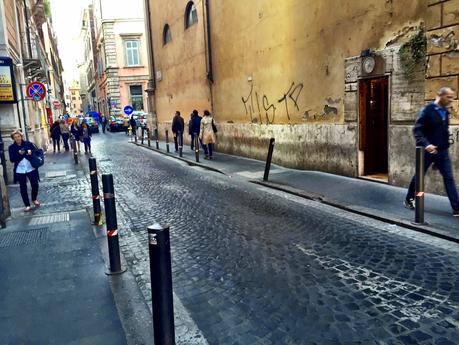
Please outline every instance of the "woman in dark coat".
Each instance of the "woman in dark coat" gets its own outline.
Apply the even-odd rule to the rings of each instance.
[[[71,126],[71,133],[75,139],[78,152],[80,152],[80,142],[83,135],[83,131],[80,125],[75,121],[74,121]]]
[[[31,185],[32,193],[32,201],[36,208],[40,207],[40,202],[38,201],[39,177],[38,169],[33,167],[30,162],[33,152],[38,149],[34,144],[28,141],[24,140],[22,132],[18,130],[12,133],[11,137],[15,142],[9,146],[9,154],[10,160],[14,165],[14,183],[20,182],[20,191],[25,207],[24,212],[30,212],[31,210],[27,187],[27,177]]]
[[[53,141],[53,145],[54,153],[56,152],[56,145],[58,149],[58,152],[60,152],[60,144],[61,132],[60,125],[58,121],[55,121],[51,127],[50,132],[51,130],[51,136]]]

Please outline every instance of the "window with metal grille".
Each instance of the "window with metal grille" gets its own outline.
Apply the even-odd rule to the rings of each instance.
[[[143,98],[142,86],[140,85],[131,85],[129,86],[130,92],[131,104],[135,111],[140,111],[144,109]]]

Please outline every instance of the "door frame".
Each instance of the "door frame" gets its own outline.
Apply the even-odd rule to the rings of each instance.
[[[360,102],[360,80],[375,79],[380,78],[387,77],[388,90],[387,109],[387,149],[388,171],[388,181],[379,181],[388,185],[390,182],[391,160],[390,162],[391,142],[391,138],[390,127],[392,123],[391,109],[392,107],[392,79],[391,77],[392,73],[385,73],[383,74],[378,74],[366,76],[362,76],[358,77],[357,82],[357,125],[357,136],[356,140],[357,144],[356,146],[357,156],[357,174],[359,178],[366,178],[366,175],[364,173],[364,152],[360,150],[360,125],[361,121]]]

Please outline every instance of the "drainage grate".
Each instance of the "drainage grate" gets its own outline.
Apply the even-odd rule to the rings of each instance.
[[[56,214],[37,217],[34,217],[30,220],[29,225],[30,226],[42,225],[47,224],[63,222],[68,222],[69,220],[69,213],[59,213],[61,214]]]
[[[15,247],[24,245],[28,245],[41,242],[46,241],[48,236],[48,228],[39,228],[41,229],[36,229],[25,231],[20,231],[12,232],[0,235],[0,248]]]
[[[50,171],[46,173],[46,177],[50,178],[61,177],[66,176],[66,171]]]

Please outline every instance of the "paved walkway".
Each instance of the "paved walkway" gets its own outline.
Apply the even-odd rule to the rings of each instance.
[[[127,344],[126,338],[114,300],[109,279],[105,274],[105,265],[91,226],[85,207],[87,203],[83,189],[88,187],[83,171],[73,166],[71,154],[47,155],[45,166],[40,170],[42,182],[39,197],[43,202],[42,208],[30,214],[24,214],[18,186],[9,186],[10,200],[13,214],[7,223],[7,228],[0,230],[0,344],[60,344],[90,345],[101,344]]]
[[[389,185],[366,180],[335,175],[321,172],[290,169],[278,166],[272,165],[268,184],[262,181],[265,166],[265,162],[221,153],[217,153],[212,161],[204,160],[202,150],[199,164],[195,162],[195,153],[187,145],[183,151],[183,160],[193,165],[198,165],[208,169],[216,170],[227,175],[243,178],[265,185],[269,187],[282,190],[308,198],[315,199],[328,204],[424,232],[432,234],[455,241],[459,241],[459,219],[452,217],[452,211],[447,198],[441,196],[429,194],[426,197],[426,208],[425,219],[428,224],[421,226],[411,224],[414,220],[414,212],[404,208],[402,204],[406,193],[406,189]],[[159,142],[160,153],[165,153],[167,145],[163,142]],[[174,151],[174,144],[170,143],[170,154],[180,159]],[[156,142],[151,140],[151,148],[156,150]],[[146,139],[143,145],[147,146]]]

